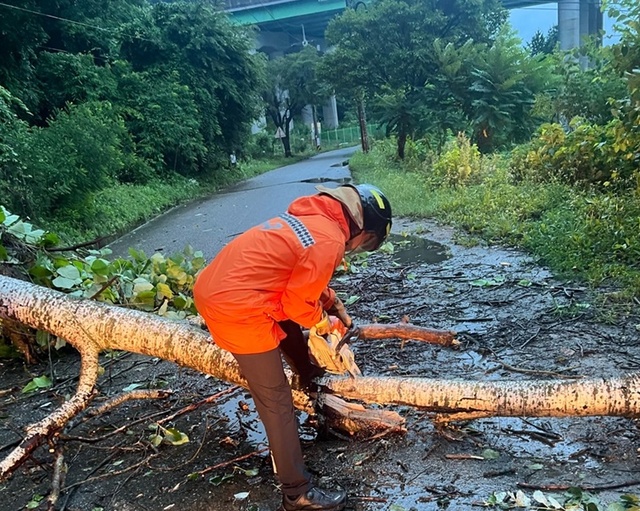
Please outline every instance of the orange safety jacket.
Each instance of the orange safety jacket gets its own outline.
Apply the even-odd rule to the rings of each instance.
[[[334,305],[335,293],[328,286],[331,277],[344,257],[345,245],[349,238],[349,226],[340,202],[327,195],[313,195],[299,198],[292,202],[286,213],[253,227],[230,242],[198,276],[194,286],[194,301],[216,344],[232,353],[243,354],[262,353],[276,348],[285,335],[277,323],[289,319],[308,329],[319,322],[324,310]]]

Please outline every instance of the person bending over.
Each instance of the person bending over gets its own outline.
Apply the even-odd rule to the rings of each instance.
[[[217,345],[233,354],[247,383],[260,418],[265,428],[276,474],[284,497],[280,511],[340,511],[346,505],[346,492],[342,490],[325,490],[314,485],[304,463],[290,386],[284,372],[281,352],[304,389],[325,372],[310,361],[307,344],[301,329],[315,327],[320,336],[331,331],[329,314],[336,315],[349,328],[352,322],[342,302],[328,286],[334,272],[347,253],[377,250],[389,234],[393,222],[390,202],[379,189],[368,184],[331,187],[317,186],[318,194],[298,198],[290,204],[286,213],[255,226],[231,241],[197,277],[194,287],[195,304]]]

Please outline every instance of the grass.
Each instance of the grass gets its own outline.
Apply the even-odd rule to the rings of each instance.
[[[289,158],[278,156],[258,160],[242,161],[235,167],[220,171],[216,176],[215,181],[203,182],[176,176],[167,181],[154,181],[144,185],[115,184],[100,191],[93,196],[90,203],[85,204],[81,212],[65,211],[63,218],[55,218],[40,227],[56,233],[64,239],[66,243],[72,244],[104,238],[115,238],[177,205],[183,204],[211,195],[217,191],[238,182],[261,174],[279,167],[292,164],[308,158],[312,153],[302,153]]]
[[[445,186],[433,173],[431,166],[418,164],[414,161],[400,162],[391,157],[385,147],[377,147],[367,155],[359,153],[351,157],[350,164],[357,182],[372,182],[379,186],[390,199],[395,215],[419,218],[433,218],[461,228],[466,232],[488,241],[524,249],[560,276],[581,280],[594,286],[612,282],[621,287],[620,298],[627,299],[640,296],[640,202],[634,193],[617,194],[580,190],[565,184],[555,183],[514,182],[510,172],[508,155],[483,157],[479,172],[461,186]]]

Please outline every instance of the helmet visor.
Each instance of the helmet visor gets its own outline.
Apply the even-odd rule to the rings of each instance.
[[[380,239],[376,233],[372,232],[363,232],[359,234],[353,249],[349,251],[349,254],[355,254],[365,252],[369,252],[377,250],[381,245],[384,239]]]

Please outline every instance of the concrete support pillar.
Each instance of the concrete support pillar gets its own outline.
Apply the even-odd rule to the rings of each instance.
[[[307,125],[311,126],[313,123],[313,117],[312,106],[310,105],[305,105],[302,109],[301,113],[302,121],[305,125]]]
[[[584,37],[590,35],[595,35],[602,29],[603,23],[603,17],[600,7],[600,0],[558,0],[558,23],[560,46],[560,50],[568,50],[580,46]]]
[[[339,123],[338,119],[338,115],[336,99],[335,95],[332,95],[327,101],[323,108],[323,112],[324,124],[325,128],[329,129],[333,129],[338,128]]]

